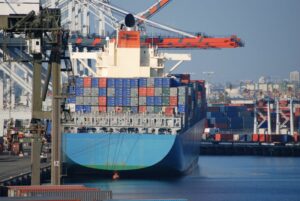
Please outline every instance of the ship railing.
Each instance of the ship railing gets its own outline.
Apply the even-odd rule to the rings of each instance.
[[[75,113],[73,117],[74,122],[68,122],[64,124],[64,126],[70,128],[70,126],[75,127],[91,127],[98,128],[97,131],[98,133],[101,129],[110,132],[118,132],[121,130],[132,131],[142,133],[151,133],[160,134],[164,133],[171,134],[176,134],[183,128],[184,124],[184,118],[182,115],[172,116],[166,116],[162,114],[110,114],[108,113],[104,114],[98,113],[97,115],[93,114],[83,113]]]

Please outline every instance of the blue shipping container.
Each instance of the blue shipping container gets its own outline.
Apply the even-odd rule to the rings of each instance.
[[[131,84],[131,79],[127,78],[124,78],[123,81],[123,88],[130,88]]]
[[[116,101],[115,97],[109,96],[107,98],[107,106],[112,107],[116,105]]]
[[[186,111],[186,105],[183,105],[179,104],[178,107],[178,112],[181,113],[185,113]]]
[[[83,107],[83,112],[86,113],[91,113],[91,106],[85,105]]]
[[[123,102],[123,106],[131,106],[131,101],[130,97],[124,97],[122,98]]]
[[[75,91],[75,95],[78,96],[83,96],[84,92],[84,89],[82,88],[76,88]]]
[[[107,81],[107,87],[110,88],[114,88],[115,86],[115,79],[113,78],[108,78]]]
[[[157,107],[158,106],[162,105],[162,97],[158,96],[155,96],[154,99],[154,103]]]
[[[75,89],[77,89],[73,86],[70,86],[68,89],[68,93],[71,94],[75,94]]]
[[[119,78],[115,79],[115,87],[118,88],[122,88],[123,86],[123,80],[124,79]]]
[[[130,97],[131,95],[131,89],[129,88],[123,88],[122,95],[124,97]]]
[[[147,87],[147,78],[139,78],[139,87]]]
[[[118,106],[123,106],[123,97],[122,96],[120,97],[116,97],[115,100],[115,105]]]
[[[147,106],[153,106],[154,104],[154,97],[153,96],[150,96],[146,97],[146,102]]]
[[[131,107],[131,112],[134,113],[138,113],[138,107],[134,106],[136,107]]]
[[[123,88],[115,88],[115,96],[120,97],[124,96],[123,95]]]
[[[162,87],[163,83],[163,79],[161,78],[154,78],[154,87]]]
[[[83,112],[83,106],[81,105],[76,105],[75,107],[75,111],[78,112]]]
[[[132,79],[130,79],[130,88],[138,88],[139,84],[139,80],[134,78]]]
[[[99,88],[99,90],[97,91],[99,91],[98,95],[101,96],[106,96],[107,94],[107,88]]]
[[[165,87],[170,87],[171,82],[170,79],[171,78],[162,78],[162,86]]]
[[[83,81],[84,83],[83,78],[84,77],[76,77],[75,80],[75,86],[78,87],[83,87]]]
[[[76,103],[76,97],[68,97],[66,101],[68,103]]]
[[[100,79],[96,78],[92,78],[91,83],[92,81],[91,85],[92,83],[92,88],[98,88],[98,80]]]

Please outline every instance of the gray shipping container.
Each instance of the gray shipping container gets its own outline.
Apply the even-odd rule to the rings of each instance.
[[[187,101],[187,97],[185,96],[178,96],[178,105],[185,105]]]
[[[139,98],[134,98],[132,97],[130,101],[131,101],[131,106],[138,106],[139,104]]]
[[[179,87],[178,88],[178,96],[185,96],[187,93],[187,87],[185,86],[181,86]]]
[[[154,78],[148,78],[147,81],[147,87],[154,87],[154,82],[155,84]]]
[[[115,88],[107,88],[107,96],[115,96]]]
[[[82,97],[77,96],[76,99],[76,105],[83,105],[84,103],[84,98]]]
[[[84,97],[84,105],[92,105],[92,102],[91,97]]]
[[[98,98],[99,94],[99,89],[97,88],[92,88],[91,91],[91,95],[95,97],[97,96]]]
[[[122,111],[123,113],[127,113],[131,112],[131,107],[122,107]]]
[[[138,88],[131,88],[131,97],[138,97]]]
[[[115,112],[115,107],[107,107],[107,113]]]
[[[178,91],[177,87],[174,87],[170,88],[170,96],[177,96],[178,92],[176,91]]]
[[[83,88],[83,93],[84,91],[83,95],[86,96],[91,96],[92,94],[92,89],[90,88]]]
[[[139,103],[138,104],[142,106],[146,105],[146,97],[139,97]]]
[[[162,96],[162,88],[155,88],[155,96]]]
[[[99,104],[98,97],[91,97],[91,105],[98,106]]]
[[[154,113],[154,106],[147,106],[147,112],[150,113]]]
[[[99,107],[97,106],[91,106],[91,111],[92,113],[96,113],[99,112]]]

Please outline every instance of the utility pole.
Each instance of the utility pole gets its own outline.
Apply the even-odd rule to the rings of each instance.
[[[52,105],[52,133],[51,131],[52,139],[52,151],[51,174],[51,184],[54,185],[60,185],[61,173],[61,144],[60,115],[60,98],[61,90],[60,92],[61,85],[60,81],[61,79],[60,70],[61,72],[60,65],[60,52],[59,45],[55,46],[57,47],[53,47],[52,52],[52,58],[50,58],[52,61],[51,66],[52,64],[52,86],[53,90]],[[57,41],[58,39],[59,34],[58,33],[54,37]]]

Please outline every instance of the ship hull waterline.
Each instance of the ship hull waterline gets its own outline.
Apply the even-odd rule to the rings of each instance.
[[[200,141],[204,126],[204,118],[181,133],[176,135],[168,135],[164,134],[158,135],[153,134],[121,133],[112,133],[108,134],[100,133],[63,133],[63,161],[67,169],[67,176],[94,175],[110,175],[116,171],[123,175],[133,176],[145,175],[145,173],[148,175],[180,175],[185,174],[194,168],[198,161]]]

